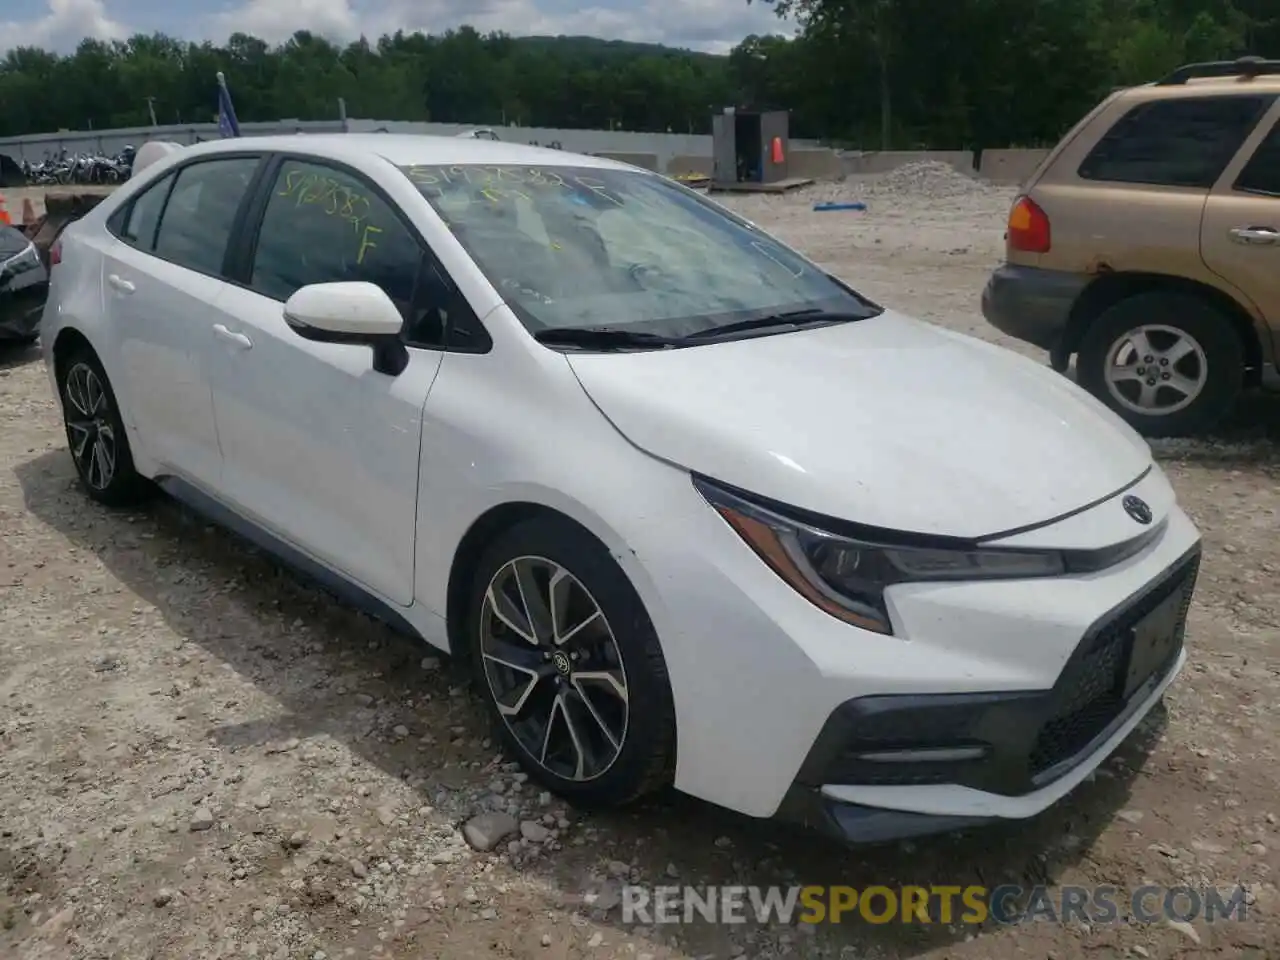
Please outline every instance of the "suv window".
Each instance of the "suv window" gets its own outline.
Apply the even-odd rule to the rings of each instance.
[[[316,282],[365,281],[378,284],[409,319],[422,249],[393,208],[357,177],[345,171],[318,163],[288,160],[282,164],[265,209],[256,246],[250,281],[253,290],[275,299],[286,301],[297,289]]]
[[[1236,189],[1241,191],[1280,197],[1280,122],[1278,122],[1262,142],[1242,172],[1235,185]]]
[[[193,270],[212,275],[220,275],[235,216],[260,161],[255,156],[199,161],[180,170],[163,212],[154,247],[156,255]]]
[[[151,251],[155,243],[156,231],[169,189],[175,178],[171,173],[135,197],[128,206],[121,211],[122,216],[118,220],[114,216],[109,224],[119,239],[142,250]]]
[[[1137,105],[1122,117],[1095,146],[1078,169],[1081,179],[1210,189],[1275,99],[1261,95],[1201,97],[1154,101]]]

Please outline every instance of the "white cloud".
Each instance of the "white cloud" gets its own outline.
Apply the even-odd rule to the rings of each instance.
[[[242,31],[276,43],[286,39],[299,29],[307,29],[336,40],[346,40],[362,34],[373,37],[398,31],[436,33],[466,23],[483,32],[500,30],[515,35],[584,35],[636,41],[661,42],[718,51],[726,50],[748,33],[782,32],[789,28],[773,14],[772,7],[758,1],[748,6],[745,0],[684,0],[676,7],[662,0],[641,0],[628,8],[592,6],[556,10],[537,0],[372,0],[354,4],[349,0],[245,0],[240,6],[206,19],[204,32],[219,41],[234,31]]]
[[[359,19],[346,0],[247,0],[240,7],[207,18],[207,33],[218,40],[223,40],[232,33],[241,32],[272,42],[285,40],[299,30],[306,29],[322,36],[345,39],[360,35]]]
[[[125,25],[109,16],[103,0],[47,0],[47,13],[33,20],[15,21],[0,21],[0,40],[4,45],[1,49],[13,46],[35,46],[47,49],[66,50],[73,49],[82,39],[89,38],[104,40],[123,39],[132,32]]]
[[[375,37],[397,31],[438,33],[467,23],[482,32],[502,31],[515,35],[584,35],[645,42],[656,42],[724,53],[749,33],[787,32],[791,27],[774,16],[772,6],[759,0],[679,0],[586,0],[586,6],[577,6],[574,0],[182,0],[160,13],[153,6],[149,17],[127,0],[45,0],[32,4],[35,18],[14,19],[16,3],[0,0],[8,17],[0,21],[0,50],[26,44],[69,53],[83,38],[122,39],[133,33],[158,30],[194,39],[205,38],[220,42],[236,31],[280,43],[302,28],[341,42],[363,35]]]

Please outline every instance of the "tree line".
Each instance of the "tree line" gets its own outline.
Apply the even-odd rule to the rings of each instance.
[[[78,129],[210,121],[216,110],[215,74],[225,72],[240,120],[335,119],[340,96],[352,118],[705,133],[713,110],[726,106],[790,109],[792,135],[869,148],[976,148],[1051,143],[1112,87],[1155,79],[1181,63],[1257,54],[1280,56],[1280,5],[1274,0],[759,0],[800,24],[795,37],[750,36],[724,57],[646,44],[577,37],[515,37],[463,27],[437,36],[401,33],[339,45],[304,30],[277,47],[240,33],[221,46],[150,34],[112,43],[85,39],[70,56],[30,47],[12,48],[0,62],[0,136]]]

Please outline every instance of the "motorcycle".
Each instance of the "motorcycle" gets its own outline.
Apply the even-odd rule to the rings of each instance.
[[[97,154],[78,154],[68,155],[65,149],[54,154],[46,153],[44,159],[35,163],[25,160],[22,164],[27,183],[32,186],[83,185],[110,185],[123,182],[131,178],[136,149],[129,144],[120,153],[113,157]]]

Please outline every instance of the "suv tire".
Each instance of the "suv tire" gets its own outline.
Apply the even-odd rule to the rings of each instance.
[[[675,753],[675,711],[665,663],[653,625],[630,581],[606,548],[582,528],[555,517],[539,517],[512,527],[488,546],[477,566],[468,609],[469,651],[476,680],[506,751],[520,762],[537,782],[574,804],[586,807],[616,807],[657,791],[671,782]],[[536,626],[531,632],[525,610],[531,609]]]
[[[1103,311],[1090,325],[1081,342],[1077,360],[1078,382],[1146,437],[1168,437],[1198,434],[1214,428],[1234,407],[1244,383],[1244,349],[1229,317],[1205,299],[1177,291],[1152,291],[1128,297]]]

